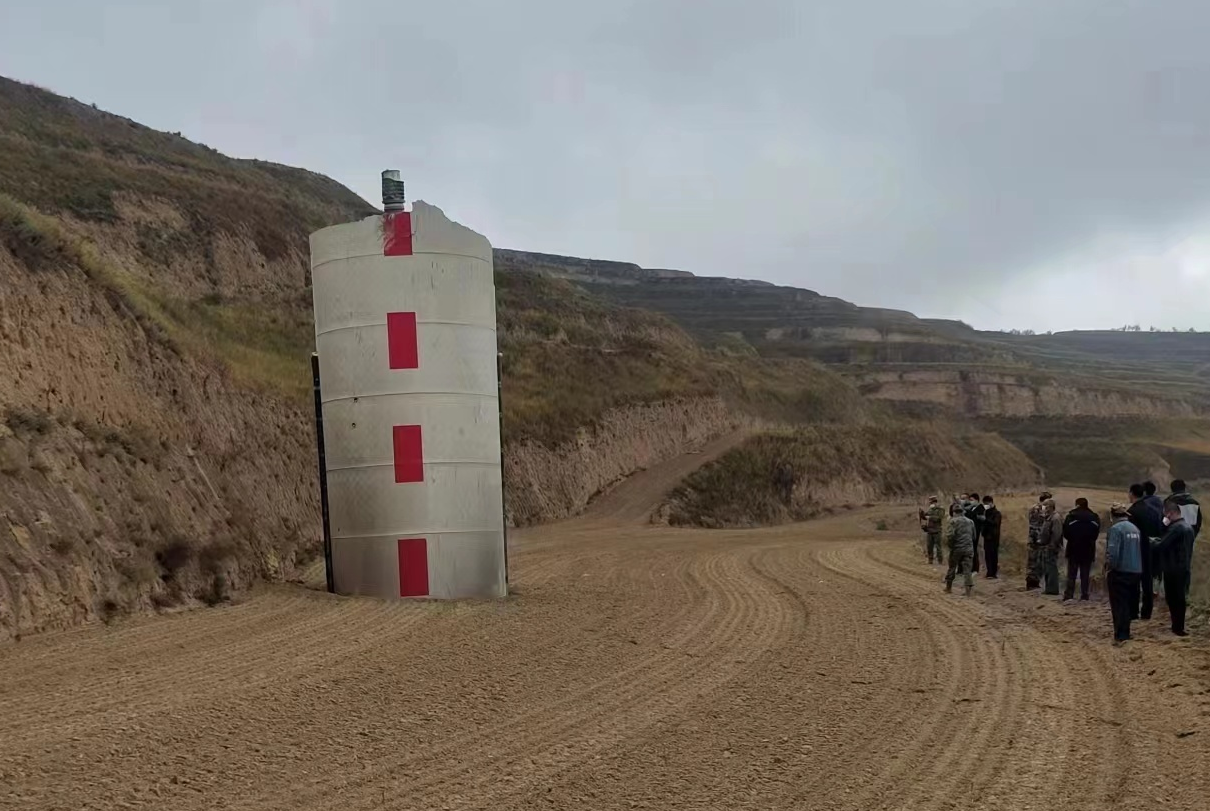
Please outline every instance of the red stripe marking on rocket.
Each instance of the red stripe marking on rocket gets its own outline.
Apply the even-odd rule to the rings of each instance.
[[[411,212],[389,212],[383,215],[383,251],[385,256],[413,256],[413,237]]]
[[[415,483],[424,481],[422,434],[420,425],[395,425],[393,429],[393,458],[396,483]]]
[[[417,317],[415,312],[393,312],[387,314],[387,332],[389,363],[389,368],[393,370],[402,369],[415,369],[419,368],[417,333]]]
[[[427,540],[423,538],[398,539],[399,592],[401,597],[422,597],[429,595],[429,584],[427,554]]]

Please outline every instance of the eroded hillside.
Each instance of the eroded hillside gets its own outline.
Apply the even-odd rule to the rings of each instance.
[[[962,420],[974,425],[1003,426],[1006,437],[1039,461],[1049,481],[1119,486],[1150,474],[1196,478],[1210,463],[1203,451],[1146,438],[1124,444],[1108,438],[1103,426],[1122,420],[1126,425],[1109,433],[1118,436],[1140,419],[1182,422],[1177,434],[1196,434],[1210,424],[1210,333],[1084,332],[1033,335],[981,332],[956,322],[920,318],[903,311],[861,307],[814,291],[736,279],[699,277],[679,271],[645,269],[635,265],[506,251],[500,253],[507,264],[568,280],[612,300],[665,313],[704,344],[769,358],[810,358],[856,382],[862,394],[912,418]],[[1056,419],[1069,429],[1063,439],[1042,443],[1039,438],[1051,436]]]
[[[0,396],[0,634],[23,633],[141,611],[224,601],[258,580],[293,578],[319,552],[318,500],[308,358],[313,345],[306,237],[313,229],[362,216],[372,208],[339,184],[307,172],[255,161],[234,160],[191,142],[26,85],[0,80],[0,345],[5,361]],[[500,342],[504,355],[504,424],[508,498],[512,522],[522,524],[574,514],[596,493],[632,472],[750,423],[856,419],[879,410],[843,378],[806,359],[767,360],[744,352],[707,350],[667,317],[622,307],[555,280],[505,269],[498,276]]]

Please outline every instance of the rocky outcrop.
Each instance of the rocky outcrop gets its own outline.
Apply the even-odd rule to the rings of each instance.
[[[532,442],[525,442],[505,448],[506,508],[512,525],[526,525],[573,515],[581,511],[594,495],[634,472],[687,451],[738,427],[744,420],[733,413],[720,399],[699,398],[632,406],[611,410],[595,426],[581,429],[576,439],[551,448]]]
[[[1195,415],[1198,408],[1190,401],[1140,393],[1121,386],[1103,385],[1094,380],[1083,378],[1065,380],[1036,374],[925,369],[909,371],[877,371],[853,375],[862,393],[873,399],[904,403],[929,405],[971,417],[1182,417]]]

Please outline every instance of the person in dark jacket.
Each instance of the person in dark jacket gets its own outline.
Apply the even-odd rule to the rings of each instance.
[[[986,494],[983,498],[983,525],[982,530],[984,546],[986,569],[986,578],[993,579],[998,578],[998,557],[1000,542],[1002,516],[999,510],[995,507],[993,497]]]
[[[1157,495],[1157,486],[1149,480],[1142,483],[1144,497],[1146,504],[1162,517],[1164,513],[1164,508],[1163,499]]]
[[[1067,582],[1063,600],[1073,599],[1077,573],[1080,578],[1081,600],[1090,600],[1090,581],[1091,567],[1095,559],[1096,543],[1100,533],[1100,519],[1095,512],[1091,511],[1086,498],[1078,498],[1074,509],[1067,514],[1063,524],[1063,537],[1066,542],[1067,570]]]
[[[1178,636],[1188,636],[1185,626],[1186,600],[1184,585],[1188,580],[1191,553],[1194,537],[1193,529],[1186,520],[1179,504],[1169,500],[1165,504],[1165,517],[1168,522],[1167,532],[1155,549],[1157,566],[1163,574],[1165,589],[1165,598],[1170,612],[1172,632]]]
[[[1192,565],[1193,547],[1199,535],[1203,520],[1199,502],[1187,492],[1186,482],[1178,478],[1171,483],[1171,493],[1165,501],[1165,509],[1168,504],[1175,504],[1179,507],[1183,517],[1193,533],[1193,539],[1188,549],[1189,563],[1187,568],[1191,572]],[[1190,583],[1187,576],[1185,584],[1185,593],[1188,594]]]
[[[1165,533],[1162,510],[1158,512],[1146,498],[1145,490],[1143,484],[1132,484],[1129,490],[1130,505],[1127,512],[1130,521],[1139,530],[1141,537],[1141,563],[1142,569],[1138,590],[1131,603],[1131,618],[1149,620],[1152,616],[1155,588],[1152,560],[1152,545],[1158,543]]]
[[[964,515],[972,521],[975,529],[974,533],[972,571],[977,574],[979,570],[979,545],[982,534],[984,522],[984,507],[977,492],[969,493],[969,501],[965,504]]]

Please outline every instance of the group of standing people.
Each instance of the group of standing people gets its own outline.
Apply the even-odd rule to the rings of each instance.
[[[1161,588],[1170,614],[1172,632],[1185,637],[1185,615],[1194,545],[1204,520],[1197,500],[1189,493],[1184,480],[1172,481],[1170,495],[1161,499],[1153,482],[1130,485],[1127,500],[1110,505],[1104,568],[1113,617],[1115,645],[1130,639],[1130,623],[1136,619],[1150,619],[1157,588]],[[1044,594],[1059,596],[1059,558],[1066,552],[1067,568],[1063,600],[1074,600],[1077,579],[1080,587],[1079,600],[1090,600],[1091,575],[1103,518],[1090,508],[1086,498],[1077,498],[1073,510],[1061,516],[1051,493],[1043,492],[1029,511],[1026,590],[1041,589]],[[969,596],[973,588],[973,574],[979,571],[979,544],[982,539],[987,578],[997,578],[1002,517],[992,497],[971,493],[952,500],[948,521],[936,497],[930,497],[928,507],[919,511],[921,527],[926,534],[926,555],[930,563],[944,563],[943,551],[948,550],[949,566],[945,580],[948,593],[958,573],[964,576],[965,593]]]
[[[953,581],[960,572],[964,578],[964,592],[968,597],[973,589],[973,576],[979,572],[979,544],[983,542],[986,577],[990,579],[998,578],[1000,537],[1002,516],[990,495],[981,497],[976,493],[969,493],[955,499],[950,505],[948,522],[936,496],[930,496],[928,507],[920,511],[921,528],[926,532],[926,552],[929,562],[941,564],[945,562],[944,550],[949,549],[949,568],[946,575],[946,592],[952,591]]]

